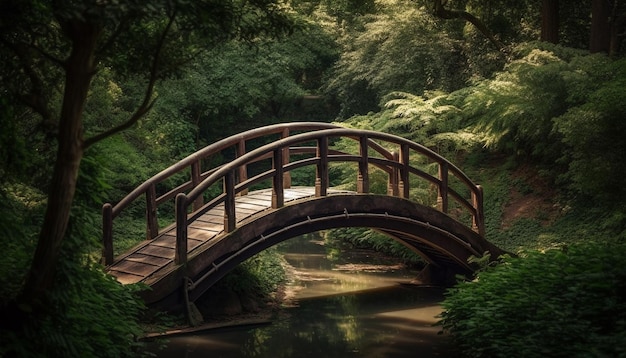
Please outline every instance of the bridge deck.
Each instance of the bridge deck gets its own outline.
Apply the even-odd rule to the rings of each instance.
[[[116,277],[119,282],[126,284],[142,282],[160,275],[164,268],[173,262],[175,253],[176,237],[176,226],[170,226],[164,230],[154,239],[146,241],[119,257],[106,269],[110,274]],[[224,232],[224,205],[222,204],[206,213],[200,218],[191,224],[188,230],[188,252],[190,253],[204,243],[214,239]],[[257,214],[271,208],[271,200],[272,192],[270,188],[265,190],[254,191],[244,196],[236,197],[236,215],[238,223],[244,221]],[[285,202],[315,196],[315,187],[295,187],[284,190]],[[328,193],[346,193],[347,191],[329,189]]]

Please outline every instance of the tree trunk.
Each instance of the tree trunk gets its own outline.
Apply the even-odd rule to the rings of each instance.
[[[541,41],[549,42],[551,43],[558,44],[559,40],[559,0],[542,0],[541,19]]]
[[[611,15],[611,4],[606,0],[592,0],[592,11],[591,28],[590,45],[589,49],[591,53],[604,52],[608,53],[610,49],[611,37],[611,23],[610,19]]]
[[[611,17],[612,21],[611,28],[611,34],[609,55],[613,56],[619,53],[621,44],[626,34],[626,13],[620,13],[620,7],[619,1],[615,0],[613,6]]]
[[[45,303],[46,293],[53,287],[61,245],[65,236],[75,191],[78,172],[83,153],[83,133],[82,116],[87,96],[96,67],[94,55],[100,30],[94,25],[77,21],[69,21],[62,24],[65,33],[73,43],[69,57],[64,64],[66,74],[64,96],[60,115],[57,156],[49,189],[47,207],[36,250],[22,293],[21,302],[34,305]]]

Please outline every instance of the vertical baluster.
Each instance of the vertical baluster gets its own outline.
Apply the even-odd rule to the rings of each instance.
[[[176,206],[175,210],[176,220],[176,244],[174,261],[176,265],[187,264],[187,251],[188,247],[187,240],[188,231],[187,216],[187,205],[186,200],[187,198],[185,193],[179,193],[176,197]]]
[[[398,184],[400,172],[399,168],[397,166],[393,166],[389,174],[388,183],[388,191],[387,195],[392,196],[398,196]],[[399,163],[399,155],[397,151],[392,152],[393,162]]]
[[[404,198],[409,198],[409,169],[410,165],[409,158],[409,146],[406,144],[402,144],[400,148],[400,152],[399,157],[401,165],[400,170],[400,175],[398,185],[398,196]]]
[[[201,181],[201,164],[200,160],[193,162],[191,168],[191,175],[192,189],[199,185]],[[192,208],[193,211],[197,210],[202,207],[203,203],[203,195],[199,195],[193,203]]]
[[[224,231],[228,233],[234,231],[236,225],[235,202],[235,175],[234,171],[229,171],[224,178],[224,190],[226,195],[224,203]]]
[[[472,229],[477,232],[483,237],[485,237],[484,213],[483,208],[483,190],[482,186],[478,185],[476,186],[477,192],[472,191],[472,201],[475,211],[473,218]]]
[[[360,152],[359,169],[357,179],[357,193],[369,193],[369,174],[368,143],[368,138],[365,134],[364,136],[360,137]]]
[[[327,190],[329,185],[328,168],[328,137],[323,136],[318,139],[317,156],[319,160],[318,164],[316,168],[316,177],[315,186],[316,196],[318,197],[327,195]]]
[[[246,154],[246,144],[244,139],[243,139],[238,142],[236,150],[236,158],[240,157]],[[247,174],[247,166],[248,165],[244,164],[242,166],[238,168],[239,183],[244,182],[248,179]],[[237,195],[239,195],[243,196],[248,194],[248,190],[247,188],[243,190]]]
[[[157,218],[156,192],[156,188],[155,184],[151,184],[146,192],[146,220],[147,226],[146,235],[147,239],[151,239],[155,238],[158,234],[159,230]]]
[[[289,171],[283,171],[283,187],[286,188],[291,188],[291,172]],[[289,163],[290,159],[290,150],[289,146],[286,146],[286,147],[282,149],[282,153],[283,157],[282,158],[283,166]],[[282,133],[281,135],[281,139],[285,139],[285,138],[289,137],[290,133],[289,128],[284,128]]]
[[[283,167],[283,153],[281,149],[278,149],[273,152],[273,167],[275,172],[273,177],[272,194],[272,208],[276,209],[284,206],[284,180],[283,176],[284,172]]]
[[[438,189],[437,205],[438,209],[444,213],[448,213],[448,162],[440,162],[439,165],[439,177],[440,183]]]

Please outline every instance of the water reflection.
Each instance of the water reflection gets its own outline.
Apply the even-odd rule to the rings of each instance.
[[[441,309],[438,303],[442,300],[443,291],[437,288],[417,287],[406,284],[414,274],[398,267],[381,272],[348,271],[340,270],[342,262],[330,263],[323,254],[314,252],[310,254],[288,253],[285,258],[297,269],[297,277],[294,307],[288,308],[269,325],[213,331],[202,334],[171,338],[166,350],[158,352],[158,357],[244,357],[413,357],[440,357],[453,356],[445,336],[438,335],[439,328],[433,326]],[[374,263],[366,262],[371,268]]]

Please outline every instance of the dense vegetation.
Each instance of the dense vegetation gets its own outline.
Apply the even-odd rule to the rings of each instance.
[[[99,260],[99,211],[103,202],[119,200],[139,183],[179,159],[211,142],[242,130],[274,122],[298,120],[336,121],[346,125],[395,133],[424,144],[456,162],[485,187],[488,238],[507,250],[526,253],[480,273],[476,280],[460,284],[445,301],[444,327],[453,333],[470,356],[506,355],[511,342],[537,347],[533,354],[556,355],[548,338],[558,334],[568,348],[610,355],[624,354],[624,329],[623,244],[626,234],[626,164],[621,157],[626,151],[626,65],[624,40],[626,5],[619,1],[576,1],[450,0],[369,0],[213,1],[209,0],[101,1],[6,0],[0,6],[0,243],[4,249],[0,267],[0,305],[2,309],[0,355],[79,356],[120,356],[133,354],[144,309],[132,294],[137,287],[122,286],[103,273]],[[141,203],[120,219],[129,241],[116,246],[120,250],[144,236]],[[279,276],[278,265],[250,260],[247,271]],[[374,246],[405,255],[370,232],[355,240],[372,239]],[[508,207],[531,198],[534,210],[510,214]],[[265,279],[248,278],[245,284],[261,291],[272,290]],[[343,168],[333,171],[333,182],[342,185]],[[537,333],[538,339],[528,344],[527,329]],[[373,190],[385,183],[373,175]],[[410,194],[419,199],[419,188]],[[169,186],[181,184],[174,178]]]

